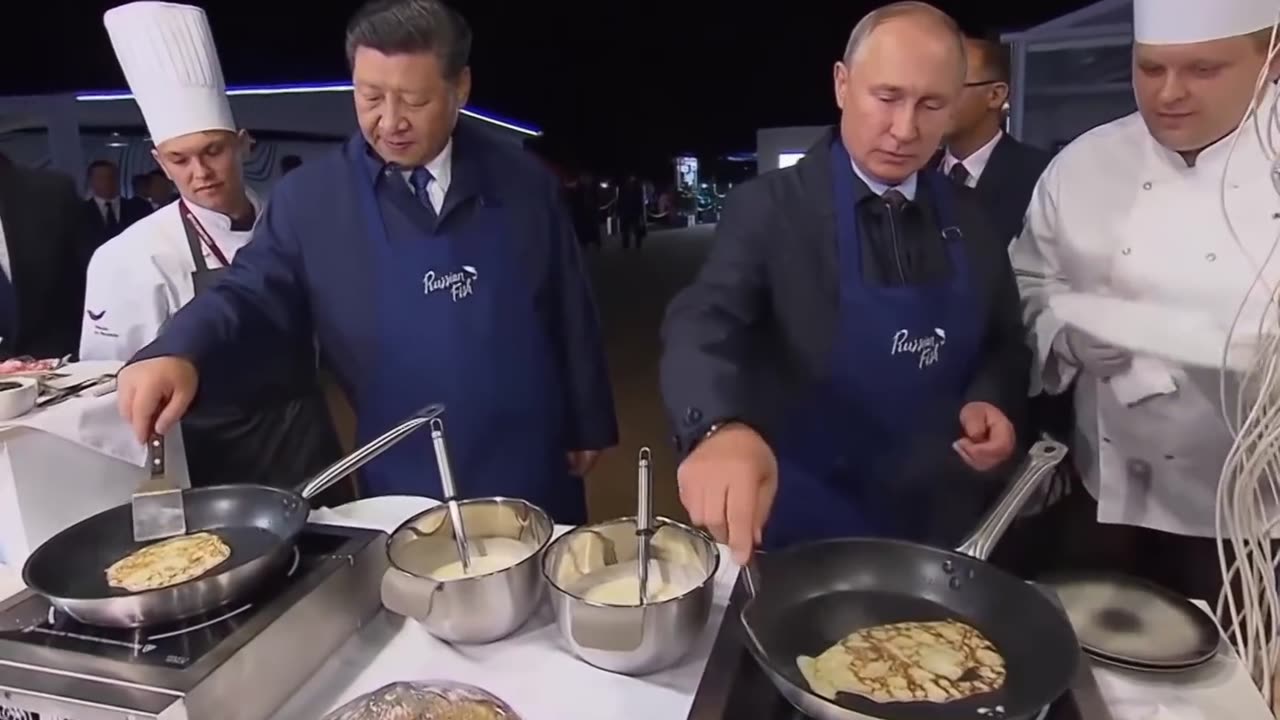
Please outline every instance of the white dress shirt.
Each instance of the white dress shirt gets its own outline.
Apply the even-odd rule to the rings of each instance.
[[[108,221],[108,207],[113,214],[115,222],[121,221],[120,208],[120,198],[108,199],[104,199],[93,195],[93,199],[104,222]]]
[[[432,179],[427,188],[428,197],[437,215],[441,210],[451,181],[452,161],[452,139],[439,154],[425,165],[426,169],[431,173]],[[411,171],[404,171],[402,175],[412,191],[412,184],[410,183]]]
[[[945,152],[941,169],[944,174],[949,174],[956,164],[962,164],[969,176],[965,184],[971,188],[976,187],[982,174],[985,169],[996,146],[1004,136],[1003,131],[998,131],[993,138],[966,158],[958,159],[953,155],[950,146]]]
[[[875,179],[861,169],[856,162],[851,162],[855,174],[867,185],[869,189],[877,195],[883,195],[890,190],[897,189],[908,201],[914,201],[917,189],[918,178],[915,172],[901,183],[894,185],[889,185]]]
[[[13,278],[11,268],[10,254],[8,248],[3,219],[0,217],[0,269],[12,283]]]

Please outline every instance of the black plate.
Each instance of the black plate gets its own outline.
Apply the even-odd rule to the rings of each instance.
[[[1220,633],[1213,618],[1186,599],[1167,589],[1141,579],[1116,574],[1080,572],[1043,577],[1040,582],[1056,591],[1084,650],[1090,655],[1103,661],[1133,669],[1152,671],[1181,671],[1202,665],[1216,656],[1220,646]]]

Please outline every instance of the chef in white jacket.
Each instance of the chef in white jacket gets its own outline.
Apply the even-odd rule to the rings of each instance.
[[[251,139],[235,124],[207,17],[201,8],[162,2],[135,2],[109,10],[103,20],[116,55],[154,143],[153,158],[177,188],[181,197],[136,223],[95,251],[89,266],[80,353],[83,360],[127,360],[156,337],[162,325],[196,295],[209,287],[250,240],[260,204],[245,184],[242,167]],[[184,419],[182,430],[193,486],[248,482],[295,484],[337,457],[337,445],[323,396],[317,383],[315,353],[276,352],[265,338],[263,363],[250,373],[234,366],[203,380],[194,410]]]
[[[247,133],[237,128],[228,102],[216,53],[209,32],[167,35],[157,31],[164,22],[200,26],[205,22],[202,11],[157,3],[135,3],[110,11],[104,20],[114,48],[154,144],[153,158],[179,190],[181,198],[146,217],[95,252],[89,265],[80,352],[82,360],[127,360],[156,336],[161,324],[195,296],[194,272],[224,267],[249,240],[259,203],[245,185],[241,167],[250,143]],[[196,227],[199,253],[191,252],[186,227]]]
[[[1193,597],[1214,601],[1221,586],[1214,534],[1216,487],[1232,439],[1218,401],[1221,372],[1216,366],[1234,318],[1245,303],[1244,318],[1258,318],[1266,290],[1249,288],[1280,230],[1280,203],[1270,175],[1271,164],[1251,125],[1238,134],[1237,127],[1256,102],[1264,125],[1275,99],[1275,70],[1267,55],[1272,25],[1280,14],[1280,0],[1134,0],[1133,82],[1139,112],[1086,132],[1053,160],[1034,192],[1024,231],[1010,247],[1037,362],[1033,385],[1050,394],[1074,392],[1076,416],[1072,455],[1084,486],[1048,514],[1044,540],[1062,546],[1052,565],[1114,570],[1141,575]],[[1279,259],[1265,269],[1272,288],[1280,284]]]

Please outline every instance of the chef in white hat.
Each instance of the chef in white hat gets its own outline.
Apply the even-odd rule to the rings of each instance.
[[[1225,334],[1204,328],[1228,329],[1243,305],[1246,319],[1262,311],[1266,290],[1250,288],[1280,229],[1280,201],[1271,179],[1271,163],[1253,128],[1252,111],[1264,125],[1275,99],[1276,64],[1269,50],[1280,0],[1134,0],[1133,84],[1139,112],[1088,131],[1054,159],[1036,188],[1023,232],[1010,247],[1037,362],[1034,383],[1050,394],[1074,393],[1076,419],[1071,448],[1083,485],[1047,514],[1043,542],[1065,546],[1050,563],[1139,574],[1193,597],[1215,602],[1221,584],[1215,536],[1215,498],[1219,475],[1232,442],[1219,401],[1220,368],[1202,358],[1222,356]],[[1265,268],[1271,287],[1280,286],[1280,259]]]
[[[181,199],[154,212],[96,250],[89,266],[80,353],[82,360],[127,360],[156,337],[162,325],[197,294],[208,288],[251,238],[260,203],[245,184],[241,166],[251,143],[246,131],[237,128],[226,93],[223,75],[205,12],[201,8],[161,2],[135,2],[108,10],[103,19],[116,55],[154,144],[153,158],[178,189]],[[206,391],[182,426],[193,485],[247,482],[295,481],[323,468],[338,452],[327,410],[317,383],[315,353],[291,358],[288,353],[264,352],[264,366],[249,374],[227,367],[227,388]]]

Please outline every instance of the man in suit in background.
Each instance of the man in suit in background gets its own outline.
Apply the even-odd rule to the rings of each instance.
[[[954,125],[948,134],[942,155],[940,169],[957,183],[977,190],[978,195],[998,238],[1006,244],[1019,234],[1032,191],[1051,158],[1048,152],[1020,142],[1003,132],[1005,106],[1009,96],[1010,66],[1007,50],[997,42],[970,37],[965,39],[967,67],[964,89],[955,107]]]
[[[43,358],[75,354],[78,346],[84,297],[84,280],[88,257],[83,251],[88,230],[83,223],[84,215],[73,179],[60,173],[21,167],[0,154],[0,358],[28,355]]]
[[[87,177],[90,194],[84,205],[89,225],[95,231],[89,239],[92,244],[88,249],[90,253],[134,223],[152,212],[153,208],[148,200],[139,197],[123,198],[120,194],[120,172],[115,163],[104,160],[96,160],[89,165]]]

